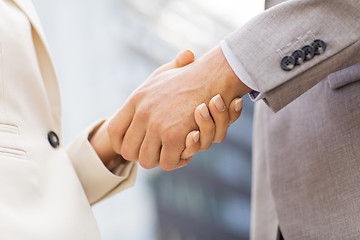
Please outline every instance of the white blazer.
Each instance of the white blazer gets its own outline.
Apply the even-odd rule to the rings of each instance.
[[[99,231],[91,210],[90,205],[103,199],[132,185],[136,174],[136,163],[124,162],[118,167],[116,175],[109,171],[102,163],[88,141],[89,134],[103,122],[95,124],[79,135],[67,149],[61,145],[61,107],[59,90],[56,74],[47,47],[42,29],[31,0],[0,0],[0,239],[39,240],[100,239]]]

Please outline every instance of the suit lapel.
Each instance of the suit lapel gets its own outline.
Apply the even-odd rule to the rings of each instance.
[[[36,11],[31,0],[12,0],[25,15],[26,15],[34,29],[43,41],[44,41],[44,33],[41,27],[40,21],[36,13]]]
[[[25,15],[29,20],[32,26],[33,36],[33,40],[38,59],[38,61],[43,81],[46,89],[48,93],[50,103],[52,107],[53,122],[53,129],[57,131],[57,132],[61,139],[61,106],[59,88],[56,72],[52,62],[49,50],[47,44],[45,40],[45,35],[41,26],[38,16],[31,0],[12,0],[15,4]]]

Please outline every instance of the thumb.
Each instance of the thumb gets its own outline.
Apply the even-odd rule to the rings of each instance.
[[[180,68],[185,66],[193,62],[194,62],[195,58],[194,52],[189,49],[187,49],[178,53],[178,54],[175,60],[174,64],[174,68]]]
[[[150,78],[160,74],[168,70],[176,68],[180,68],[185,66],[195,61],[195,56],[193,52],[191,50],[187,49],[179,52],[175,59],[168,63],[161,66],[153,72]]]

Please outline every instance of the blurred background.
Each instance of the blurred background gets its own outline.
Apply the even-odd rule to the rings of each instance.
[[[160,65],[174,58],[180,49],[191,48],[198,57],[217,44],[227,35],[263,10],[263,1],[227,0],[94,0],[33,0],[43,25],[59,76],[63,103],[64,140],[67,144],[83,129],[96,120],[109,116],[122,105],[131,92],[146,79],[149,74]],[[207,152],[198,153],[187,167],[168,173],[158,168],[151,170],[140,169],[135,187],[121,193],[94,206],[93,210],[104,240],[234,240],[249,239],[251,164],[252,103],[246,95],[242,117],[229,130],[228,138],[222,144],[216,144]]]

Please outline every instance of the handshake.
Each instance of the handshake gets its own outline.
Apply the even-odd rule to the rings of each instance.
[[[128,161],[138,161],[143,168],[152,168],[160,165],[162,169],[169,171],[185,166],[196,152],[209,149],[213,142],[221,142],[226,136],[228,127],[240,116],[242,108],[242,96],[251,90],[239,80],[228,64],[219,47],[215,47],[208,53],[195,61],[193,52],[187,50],[183,51],[171,62],[160,67],[139,87],[130,96],[122,108],[103,124],[97,132],[91,137],[90,142],[105,165],[119,154]]]

